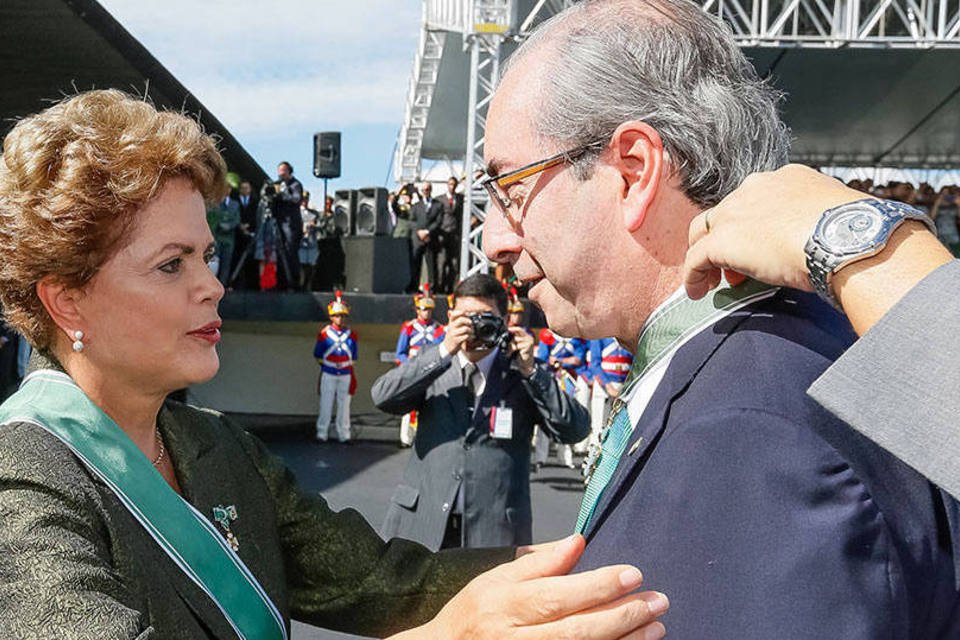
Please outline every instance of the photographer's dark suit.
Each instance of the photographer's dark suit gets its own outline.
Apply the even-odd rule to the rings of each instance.
[[[510,367],[508,358],[498,352],[487,375],[485,387],[475,410],[457,356],[441,358],[440,347],[431,346],[379,378],[372,387],[372,399],[379,409],[398,415],[418,410],[418,430],[402,482],[396,487],[381,533],[386,538],[399,537],[417,541],[434,550],[442,546],[451,513],[456,509],[458,492],[463,492],[463,546],[476,547],[529,544],[532,540],[529,480],[530,444],[534,424],[539,424],[563,442],[578,442],[589,433],[589,416],[584,408],[562,392],[550,372],[540,365],[528,380]],[[495,439],[491,432],[491,409],[501,407],[513,409],[511,439]]]
[[[278,287],[284,289],[297,287],[299,280],[299,267],[298,250],[303,234],[303,228],[300,210],[300,205],[303,195],[303,186],[295,177],[275,184],[277,191],[274,200],[273,213],[283,240],[283,247],[279,248],[278,263]],[[279,264],[280,258],[284,261],[283,265]]]
[[[411,238],[412,248],[411,271],[411,280],[407,288],[412,291],[418,289],[422,262],[426,257],[428,273],[428,281],[434,286],[438,285],[437,274],[437,256],[440,227],[443,211],[443,206],[439,199],[434,198],[427,204],[423,199],[411,207],[411,223],[412,229]],[[416,233],[421,230],[426,230],[431,234],[426,242],[422,241]]]

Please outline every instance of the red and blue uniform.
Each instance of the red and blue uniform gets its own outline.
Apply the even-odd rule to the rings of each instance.
[[[333,325],[327,325],[319,331],[313,355],[321,361],[321,369],[324,374],[337,376],[353,374],[353,363],[358,357],[358,337],[356,332],[348,327],[338,331]]]
[[[539,360],[547,363],[551,356],[558,360],[575,356],[580,359],[581,364],[576,366],[563,365],[564,370],[574,376],[579,375],[579,370],[586,361],[586,343],[581,338],[565,338],[548,329],[543,329],[540,333],[539,342],[535,356]]]
[[[627,377],[633,362],[633,355],[613,337],[590,341],[591,363],[594,375],[602,384],[615,383],[622,384]]]
[[[544,362],[548,362],[550,357],[559,360],[571,357],[576,357],[580,359],[580,364],[575,366],[567,365],[561,365],[563,369],[570,376],[561,376],[566,391],[572,395],[575,382],[586,362],[586,342],[579,338],[565,338],[548,329],[543,329],[540,333],[538,345],[535,358]]]
[[[445,336],[445,327],[439,323],[433,322],[425,326],[418,320],[414,319],[406,322],[402,325],[396,347],[395,363],[399,365],[416,355],[424,347],[442,342]]]

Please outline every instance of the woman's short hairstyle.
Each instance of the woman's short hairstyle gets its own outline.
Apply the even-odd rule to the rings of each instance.
[[[39,113],[20,120],[4,139],[0,168],[0,297],[6,322],[21,333],[37,348],[46,352],[51,345],[55,329],[35,290],[38,281],[51,275],[68,288],[82,288],[127,240],[137,212],[156,196],[170,178],[186,177],[209,203],[221,199],[226,191],[226,168],[215,139],[205,133],[194,119],[175,112],[159,111],[144,99],[135,98],[117,90],[96,90],[69,97]]]

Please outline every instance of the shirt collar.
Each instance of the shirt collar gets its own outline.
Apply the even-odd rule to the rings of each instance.
[[[486,380],[488,377],[496,356],[499,352],[499,348],[495,348],[487,355],[475,363],[478,369]],[[463,369],[469,361],[466,357],[464,351],[457,351],[457,358],[461,369]]]

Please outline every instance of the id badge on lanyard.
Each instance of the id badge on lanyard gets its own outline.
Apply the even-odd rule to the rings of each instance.
[[[496,439],[513,439],[513,421],[512,408],[501,406],[491,408],[490,427],[492,437]]]

